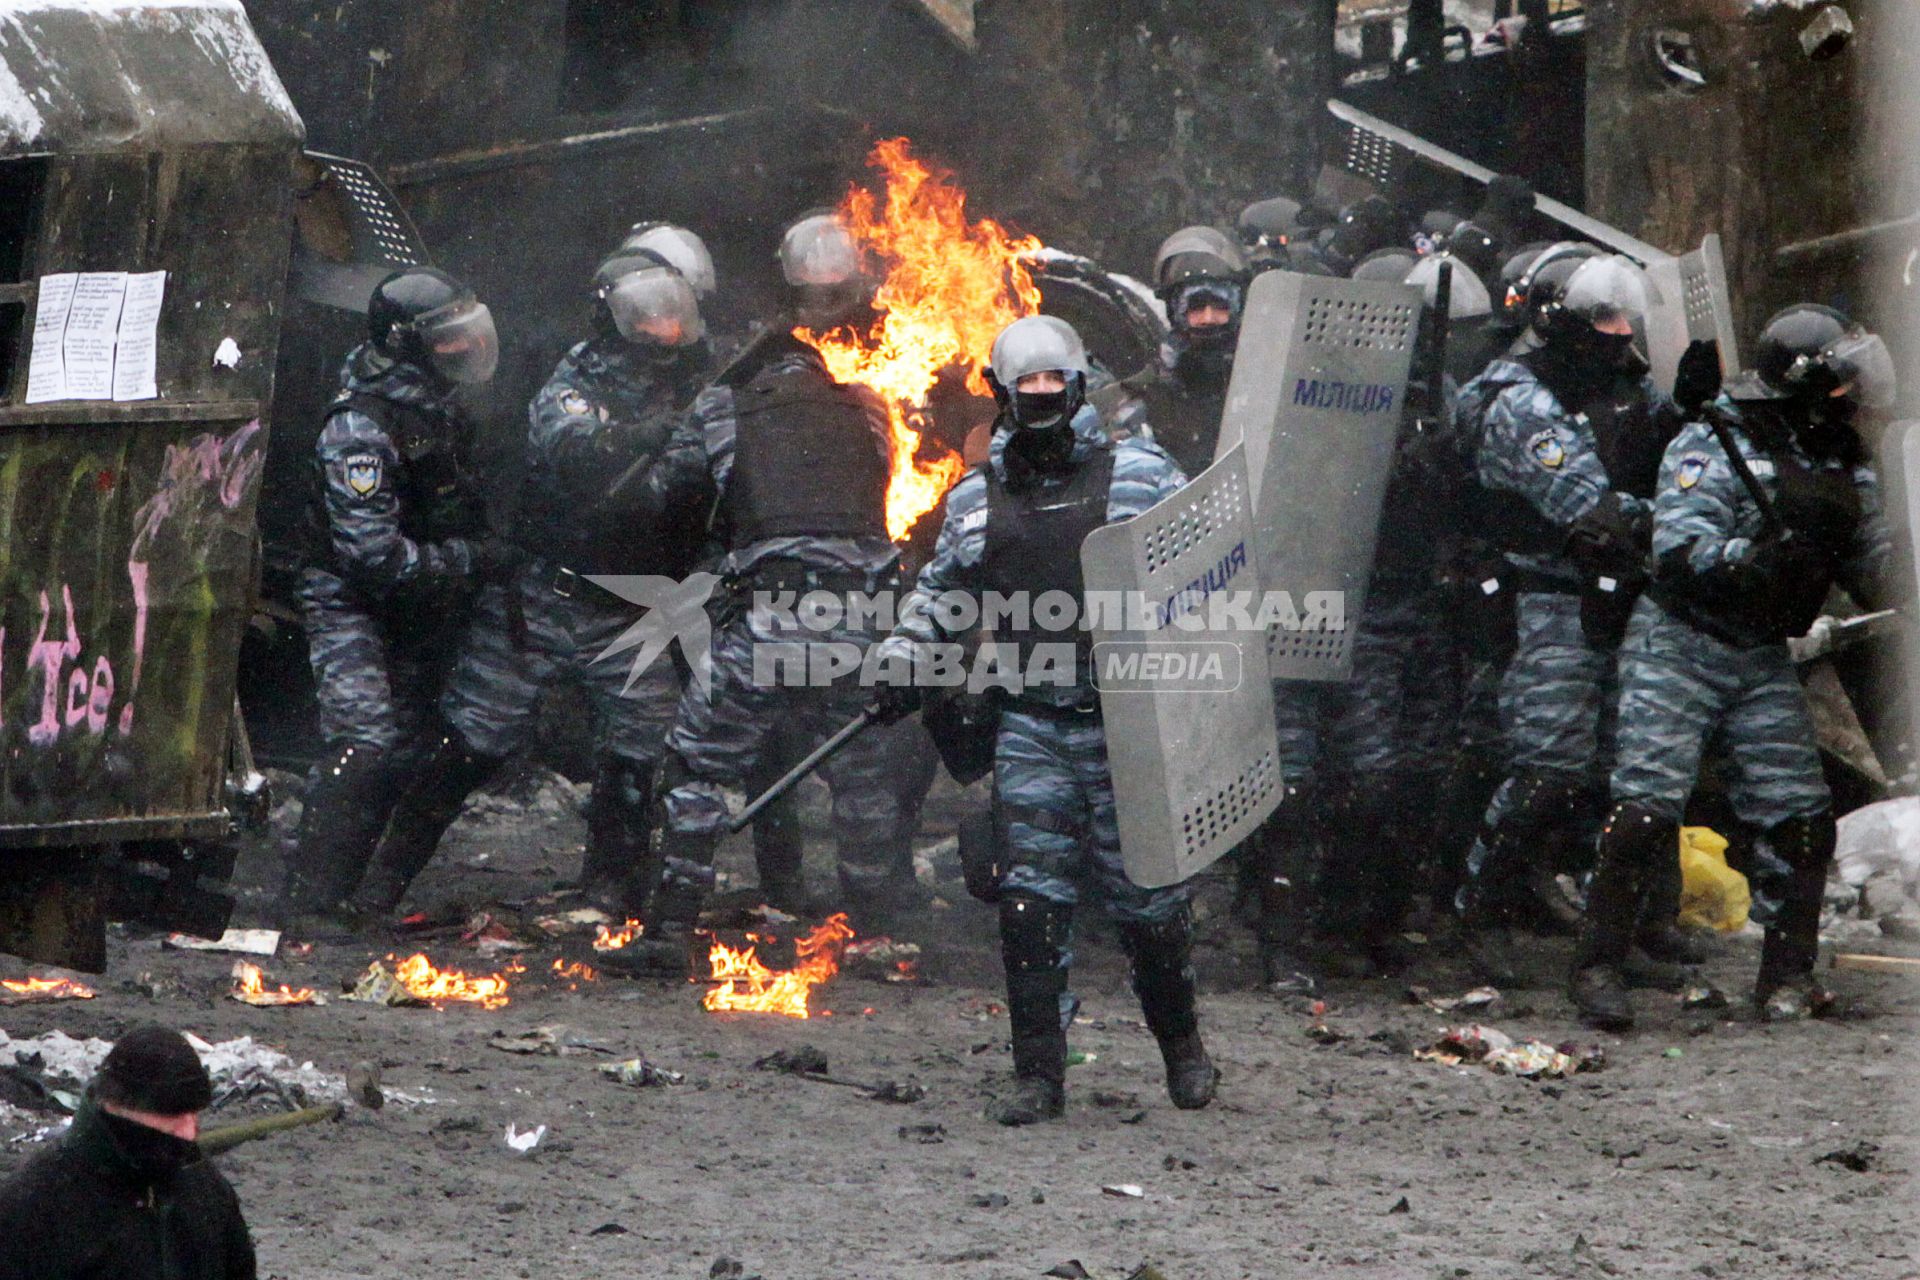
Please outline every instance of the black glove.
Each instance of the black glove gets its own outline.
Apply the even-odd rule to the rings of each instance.
[[[471,544],[473,578],[484,583],[504,582],[512,578],[528,561],[528,555],[518,544],[497,536],[490,536]]]
[[[1708,338],[1691,341],[1678,360],[1673,395],[1674,402],[1686,413],[1692,414],[1718,394],[1722,385],[1722,372],[1717,342]]]
[[[882,683],[875,686],[875,699],[870,709],[877,723],[884,726],[895,723],[913,714],[921,708],[923,701],[923,692],[918,686],[911,683]]]
[[[1599,503],[1569,526],[1566,553],[1582,571],[1593,575],[1618,576],[1631,572],[1644,558],[1651,524],[1643,517],[1625,511],[1619,494],[1611,491],[1601,496]]]

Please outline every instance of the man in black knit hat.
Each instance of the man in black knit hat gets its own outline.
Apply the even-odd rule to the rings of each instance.
[[[255,1280],[254,1248],[233,1189],[198,1148],[199,1114],[212,1100],[211,1082],[195,1051],[179,1032],[148,1023],[125,1034],[107,1056],[65,1138],[57,1147],[38,1156],[0,1189],[0,1280],[94,1280]]]

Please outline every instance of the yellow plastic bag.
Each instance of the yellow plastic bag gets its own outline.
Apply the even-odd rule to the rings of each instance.
[[[1744,876],[1727,865],[1725,857],[1728,842],[1713,830],[1703,827],[1683,827],[1680,833],[1680,857],[1683,881],[1679,921],[1683,926],[1729,932],[1739,931],[1747,922],[1751,901],[1748,883]]]

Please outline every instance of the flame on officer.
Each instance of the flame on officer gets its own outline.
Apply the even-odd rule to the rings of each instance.
[[[866,188],[853,187],[838,210],[855,239],[886,271],[873,302],[880,318],[868,333],[796,331],[796,336],[817,349],[836,380],[870,386],[889,406],[894,452],[886,513],[889,536],[901,540],[920,516],[934,507],[965,469],[960,456],[949,451],[928,459],[919,456],[928,398],[942,369],[958,364],[967,370],[967,388],[982,397],[990,393],[982,372],[994,337],[1011,321],[1038,312],[1041,295],[1020,257],[1042,247],[1036,238],[1009,236],[994,220],[967,221],[964,193],[946,172],[936,172],[912,155],[908,138],[877,142],[867,162],[887,180],[884,204]]]
[[[795,943],[795,966],[787,971],[772,971],[757,957],[757,946],[733,948],[715,939],[708,954],[712,981],[720,984],[703,996],[703,1006],[709,1011],[763,1012],[801,1019],[810,1018],[809,1001],[811,989],[838,974],[840,957],[855,935],[845,914],[839,912]],[[754,941],[773,941],[749,935]]]

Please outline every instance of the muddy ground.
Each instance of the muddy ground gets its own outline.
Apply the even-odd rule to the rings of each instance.
[[[1252,990],[1252,943],[1227,912],[1228,881],[1209,883],[1200,959],[1206,1036],[1225,1074],[1219,1101],[1202,1114],[1173,1111],[1109,938],[1083,936],[1075,986],[1084,1000],[1065,1122],[1018,1132],[991,1127],[978,1115],[988,1087],[1008,1070],[990,911],[965,899],[931,833],[929,861],[950,906],[929,916],[922,986],[840,978],[823,988],[810,1021],[703,1012],[697,985],[602,978],[572,991],[537,976],[583,940],[529,950],[508,1008],[248,1008],[225,998],[231,957],[162,950],[156,938],[120,936],[96,1001],[0,1010],[0,1027],[17,1039],[55,1028],[109,1038],[138,1020],[160,1019],[214,1040],[249,1034],[333,1073],[375,1059],[389,1088],[432,1096],[247,1146],[220,1158],[247,1208],[265,1274],[287,1277],[763,1277],[767,1280],[1035,1277],[1071,1261],[1104,1280],[1150,1265],[1166,1280],[1347,1274],[1383,1277],[1920,1277],[1913,1182],[1920,989],[1900,978],[1839,974],[1856,1007],[1847,1019],[1789,1028],[1758,1025],[1741,1003],[1755,944],[1728,939],[1709,973],[1736,1001],[1723,1012],[1685,1012],[1674,997],[1642,993],[1643,1029],[1603,1038],[1578,1029],[1557,986],[1566,943],[1539,944],[1540,987],[1510,993],[1482,1019],[1512,1034],[1603,1045],[1605,1070],[1545,1083],[1414,1059],[1448,1018],[1405,1000],[1402,982],[1335,986],[1317,1040],[1310,1011]],[[470,810],[415,895],[431,911],[534,897],[576,867],[583,830],[566,789],[549,783]],[[556,1024],[615,1052],[686,1074],[682,1086],[628,1089],[598,1074],[605,1056],[516,1056],[487,1047],[490,1035]],[[824,1050],[836,1077],[920,1082],[926,1098],[906,1106],[752,1066],[763,1055],[805,1044]],[[389,947],[324,945],[267,962],[273,980],[333,989]],[[1473,985],[1437,944],[1411,979],[1448,993]],[[279,859],[265,840],[241,868],[252,915]],[[424,944],[435,962],[480,971],[498,968],[452,937]],[[548,1126],[544,1141],[524,1156],[506,1146],[507,1126]],[[830,864],[818,840],[808,856],[816,885],[830,884]],[[929,830],[950,829],[952,797],[932,809]],[[32,1146],[0,1147],[0,1172],[17,1166]],[[744,844],[722,862],[750,879]]]

